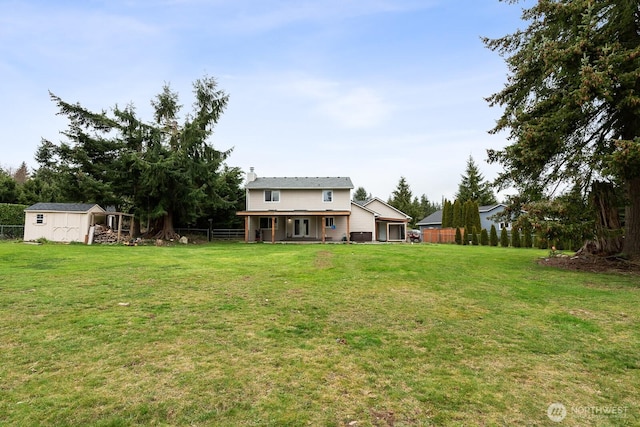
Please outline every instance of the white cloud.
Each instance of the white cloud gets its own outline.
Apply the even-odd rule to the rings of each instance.
[[[347,82],[340,82],[309,78],[293,80],[281,85],[282,90],[309,100],[313,103],[312,109],[325,118],[345,128],[369,128],[381,125],[391,113],[394,108],[384,100],[383,96],[371,88],[360,86],[352,86]]]

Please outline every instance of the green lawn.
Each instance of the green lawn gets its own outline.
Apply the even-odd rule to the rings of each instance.
[[[444,245],[308,245],[224,244],[167,247],[139,246],[30,245],[0,242],[0,425],[87,425],[110,426],[149,425],[309,425],[402,426],[425,425],[640,425],[640,277],[620,274],[598,274],[556,270],[535,264],[547,251]],[[560,424],[546,416],[551,403],[563,403],[568,413]]]

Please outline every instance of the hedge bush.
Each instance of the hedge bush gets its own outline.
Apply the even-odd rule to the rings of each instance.
[[[5,225],[24,225],[25,219],[24,210],[29,206],[20,204],[0,204],[0,224]]]
[[[488,246],[489,244],[489,237],[488,233],[486,229],[482,229],[480,237],[480,244],[483,246]]]
[[[511,245],[515,248],[520,248],[521,246],[520,231],[516,228],[515,227],[512,231]]]
[[[509,245],[509,237],[506,228],[504,228],[501,230],[500,239],[500,246],[504,247],[508,247]]]
[[[499,243],[497,232],[495,225],[492,225],[490,231],[490,235],[489,240],[490,246],[496,247],[497,245],[498,247],[498,241]]]

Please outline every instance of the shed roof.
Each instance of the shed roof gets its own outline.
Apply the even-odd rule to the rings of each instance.
[[[260,177],[246,184],[246,188],[251,189],[353,189],[354,187],[349,177]]]
[[[99,209],[105,211],[99,205],[95,204],[71,203],[37,203],[25,209],[25,211],[35,211],[58,212],[88,212],[93,208],[97,206]]]

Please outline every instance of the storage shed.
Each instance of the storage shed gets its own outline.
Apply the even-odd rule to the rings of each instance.
[[[103,208],[96,204],[62,203],[37,203],[25,209],[24,241],[33,241],[42,238],[52,241],[61,242],[88,242],[90,225],[94,225],[96,216],[106,217],[107,213]]]

